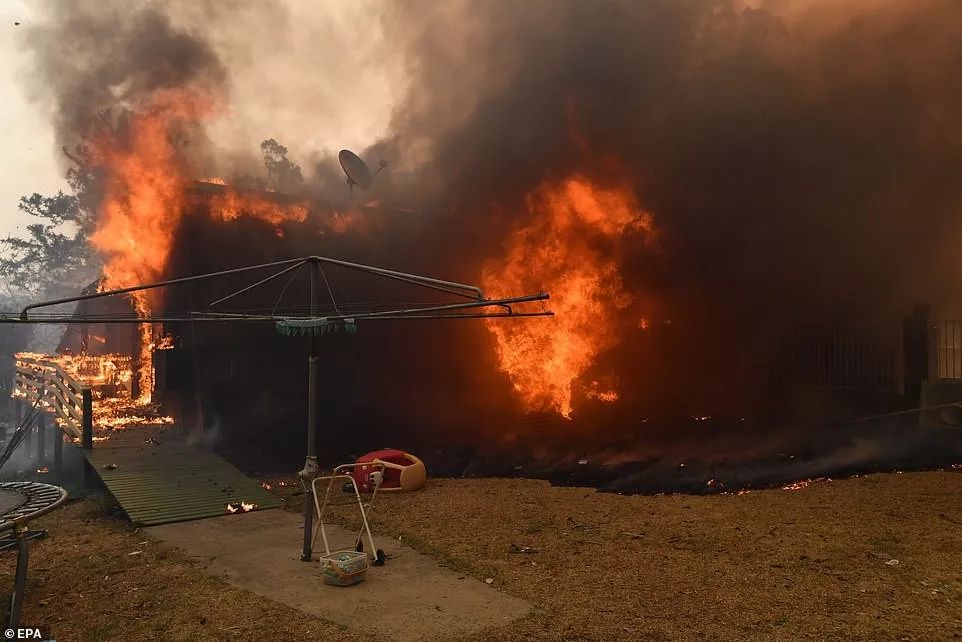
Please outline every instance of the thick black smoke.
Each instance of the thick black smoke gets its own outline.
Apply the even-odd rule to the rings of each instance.
[[[669,299],[688,289],[712,308],[742,316],[793,316],[799,313],[899,311],[920,296],[937,304],[958,286],[962,273],[954,258],[962,158],[962,131],[958,126],[962,89],[953,79],[962,53],[962,7],[948,0],[823,4],[785,18],[769,10],[740,8],[729,0],[682,2],[543,2],[438,3],[400,1],[385,19],[399,44],[410,75],[406,99],[396,108],[385,153],[421,164],[418,184],[431,186],[440,200],[497,231],[492,203],[513,203],[543,179],[581,172],[604,181],[610,172],[601,159],[616,155],[665,234],[667,262],[662,272],[634,270],[635,287],[654,288]],[[507,210],[510,216],[524,215],[521,207]]]
[[[941,313],[956,314],[962,275],[956,251],[960,235],[958,186],[962,177],[962,129],[958,127],[962,90],[954,78],[962,52],[962,7],[952,1],[824,3],[763,4],[753,9],[732,1],[566,2],[561,1],[467,3],[398,2],[383,18],[406,64],[409,86],[391,121],[391,134],[367,155],[388,157],[413,175],[403,189],[439,209],[454,211],[471,242],[450,253],[456,266],[498,256],[507,228],[527,215],[523,199],[539,182],[583,173],[602,184],[627,178],[659,227],[663,251],[654,257],[646,247],[622,247],[624,277],[630,290],[658,302],[657,321],[671,320],[678,340],[668,366],[678,372],[671,386],[704,385],[688,392],[692,408],[765,393],[760,384],[780,336],[801,319],[902,317],[914,301],[927,301]],[[665,375],[646,371],[638,352],[620,349],[622,368],[650,382]]]
[[[173,26],[170,15],[176,12],[178,3],[130,3],[119,1],[85,3],[51,0],[40,9],[41,19],[31,23],[25,43],[34,57],[33,69],[28,81],[30,90],[47,103],[51,110],[58,142],[70,150],[83,141],[104,113],[116,115],[123,109],[139,110],[158,91],[192,88],[221,97],[226,90],[227,70],[203,35]]]

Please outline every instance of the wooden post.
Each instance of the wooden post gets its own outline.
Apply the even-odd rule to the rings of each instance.
[[[47,424],[45,412],[38,412],[37,425],[37,447],[36,464],[38,468],[43,467],[45,463],[46,422]]]
[[[92,448],[93,440],[92,394],[90,388],[82,388],[82,448],[89,450]]]
[[[24,430],[25,432],[23,441],[24,451],[29,459],[33,448],[33,427],[29,422],[25,421],[29,414],[29,406],[23,404],[22,411],[21,422],[24,422]]]
[[[11,437],[15,429],[19,422],[19,403],[16,397],[12,396],[14,391],[11,391],[11,395],[9,399],[8,410],[8,423],[4,437],[6,441]]]
[[[63,444],[63,435],[59,428],[54,424],[55,429],[54,434],[53,446],[54,450],[54,469],[58,482],[62,484],[63,478],[63,464],[62,460]]]
[[[140,337],[141,325],[130,326],[133,328],[133,346],[131,362],[131,399],[137,400],[143,391],[140,390],[140,373],[142,368],[151,366],[141,363]]]
[[[930,340],[929,325],[930,313],[928,305],[918,304],[914,306],[912,316],[905,319],[903,325],[904,403],[907,408],[915,408],[920,405],[923,382],[931,377],[930,366]]]
[[[81,447],[86,450],[92,449],[93,439],[92,395],[89,388],[84,388],[81,390],[82,404],[82,424]],[[90,462],[85,459],[82,466],[83,476],[83,486],[89,488],[93,483],[93,477]]]

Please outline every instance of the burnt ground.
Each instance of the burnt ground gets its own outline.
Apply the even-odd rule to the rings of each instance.
[[[487,631],[480,639],[522,640],[752,639],[925,640],[962,638],[962,470],[877,475],[814,484],[796,491],[762,490],[739,495],[620,495],[523,479],[434,479],[423,492],[379,496],[374,507],[374,528],[479,579],[492,578],[494,587],[536,604],[535,614],[507,628]],[[45,519],[51,537],[32,546],[31,577],[24,615],[27,624],[45,626],[56,640],[169,640],[356,639],[353,633],[204,575],[201,562],[150,541],[115,515],[107,502],[81,499]],[[0,586],[7,591],[12,578],[13,556],[4,553]],[[274,489],[290,497],[297,489],[274,481]],[[298,510],[298,497],[291,497],[291,510]],[[525,546],[538,552],[516,552]]]
[[[448,435],[446,439],[422,439],[399,432],[394,441],[374,442],[377,447],[401,447],[420,456],[435,476],[455,478],[515,478],[542,479],[561,486],[579,486],[623,494],[681,493],[703,495],[782,487],[806,479],[824,477],[837,479],[883,472],[933,471],[962,463],[962,428],[924,428],[910,422],[894,421],[795,427],[769,431],[765,425],[748,426],[708,419],[684,424],[645,425],[655,434],[627,431],[622,434],[600,431],[589,434],[552,434],[550,441],[538,430],[517,436],[508,443],[487,443],[482,447],[468,443],[456,444],[457,435]],[[264,476],[277,476],[302,468],[303,455],[281,458],[241,443],[218,443],[217,450],[243,469]],[[350,461],[373,446],[368,438],[361,449],[322,450],[321,459],[329,464]]]
[[[782,487],[805,479],[825,477],[838,479],[875,473],[938,470],[962,463],[962,428],[930,429],[897,426],[881,427],[876,425],[841,428],[815,439],[804,433],[785,433],[776,441],[761,443],[747,435],[741,443],[733,443],[726,433],[705,422],[710,432],[703,436],[689,437],[663,447],[656,453],[639,453],[630,441],[611,442],[600,448],[587,444],[550,451],[543,447],[538,458],[527,455],[529,448],[516,448],[484,453],[469,449],[429,450],[422,455],[431,471],[447,477],[518,477],[544,479],[555,485],[591,487],[607,492],[626,494],[680,493],[706,495]]]

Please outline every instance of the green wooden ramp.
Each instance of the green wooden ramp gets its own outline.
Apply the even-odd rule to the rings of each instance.
[[[93,470],[101,478],[109,491],[133,523],[148,526],[228,514],[227,505],[242,502],[256,505],[255,510],[280,507],[282,501],[215,453],[190,445],[186,441],[167,432],[165,428],[153,426],[132,426],[128,429],[113,433],[108,440],[96,442],[92,450],[81,450]]]

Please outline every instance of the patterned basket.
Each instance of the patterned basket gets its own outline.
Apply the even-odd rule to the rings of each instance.
[[[323,580],[326,584],[336,586],[348,586],[362,582],[369,567],[369,561],[366,553],[346,550],[335,552],[329,555],[321,556],[320,560]]]

